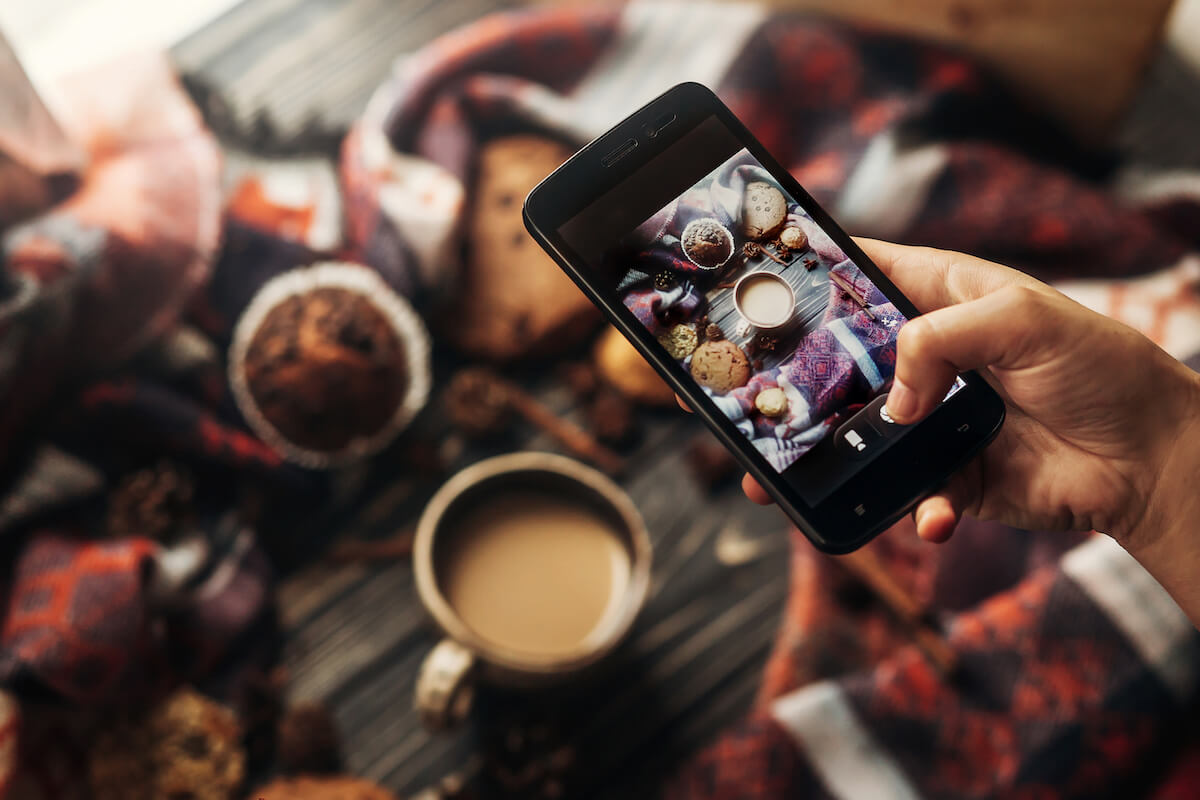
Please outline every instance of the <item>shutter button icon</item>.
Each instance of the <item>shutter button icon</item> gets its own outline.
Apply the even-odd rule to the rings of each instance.
[[[856,450],[860,452],[866,449],[866,444],[861,435],[855,430],[851,429],[846,432],[844,436],[845,440]]]

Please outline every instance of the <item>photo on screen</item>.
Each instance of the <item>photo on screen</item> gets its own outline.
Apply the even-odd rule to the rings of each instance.
[[[743,149],[631,232],[605,255],[603,267],[621,301],[779,473],[793,465],[873,400],[888,391],[894,376],[897,335],[907,319],[752,155]],[[853,452],[857,446],[850,431],[845,446]]]

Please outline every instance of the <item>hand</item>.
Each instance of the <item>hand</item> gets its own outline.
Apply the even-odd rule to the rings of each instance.
[[[1101,530],[1115,537],[1136,555],[1179,553],[1183,541],[1165,542],[1184,525],[1191,525],[1197,475],[1196,429],[1200,427],[1200,378],[1136,331],[1089,310],[1023,273],[969,256],[863,240],[863,249],[924,314],[905,325],[899,336],[896,378],[887,406],[898,422],[914,423],[935,409],[960,371],[979,369],[1006,399],[1009,415],[997,439],[968,467],[918,506],[914,513],[919,535],[930,541],[946,541],[963,513],[1028,529]],[[765,492],[748,475],[742,484],[749,498],[769,503]]]

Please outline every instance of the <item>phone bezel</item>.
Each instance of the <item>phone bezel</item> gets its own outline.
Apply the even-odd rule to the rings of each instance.
[[[842,553],[854,550],[891,525],[980,451],[1000,431],[1006,411],[1002,399],[978,373],[964,373],[966,386],[815,506],[806,502],[787,481],[788,470],[777,473],[620,301],[609,296],[612,288],[595,285],[584,261],[563,239],[558,229],[606,191],[611,190],[714,115],[910,320],[921,313],[708,88],[691,82],[675,86],[591,142],[533,189],[525,201],[523,215],[527,229],[572,279],[707,424],[814,545],[825,552]],[[638,146],[612,166],[601,165],[601,157],[633,138]],[[669,127],[648,138],[644,128],[669,113],[677,117]]]

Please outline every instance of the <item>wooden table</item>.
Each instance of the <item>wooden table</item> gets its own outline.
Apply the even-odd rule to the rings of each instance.
[[[563,695],[534,696],[494,693],[485,696],[475,722],[454,733],[432,735],[423,730],[412,706],[413,685],[420,661],[438,638],[418,604],[409,562],[335,565],[319,559],[284,580],[279,596],[285,631],[290,695],[296,699],[320,699],[332,705],[344,733],[349,769],[408,795],[450,773],[479,766],[475,754],[505,749],[505,741],[545,727],[555,750],[567,747],[575,754],[571,795],[622,798],[647,796],[682,757],[710,739],[750,708],[787,593],[788,526],[778,509],[752,506],[733,482],[711,495],[697,483],[687,463],[686,445],[694,435],[708,435],[680,411],[646,411],[640,417],[641,439],[628,454],[632,469],[621,481],[646,519],[656,549],[650,601],[629,640],[595,682]],[[321,521],[319,527],[332,526],[342,539],[386,537],[411,525],[435,485],[423,481],[399,457],[385,458],[357,493],[352,512]],[[530,430],[517,428],[508,440],[485,447],[468,444],[454,460],[456,467],[511,448],[555,450],[554,445]],[[521,381],[566,418],[579,418],[569,392],[552,380]],[[455,451],[462,442],[451,435],[444,446]]]
[[[536,729],[530,718],[544,719],[575,752],[577,784],[568,796],[644,797],[689,753],[741,716],[753,701],[787,592],[788,528],[780,511],[749,504],[734,482],[712,495],[698,485],[686,463],[685,447],[703,428],[677,409],[641,414],[641,439],[628,455],[632,469],[622,480],[646,520],[656,548],[652,596],[630,640],[595,684],[569,698],[549,698],[549,706],[501,695],[486,696],[476,723],[451,734],[433,736],[423,730],[411,705],[418,664],[438,638],[418,606],[409,562],[335,564],[313,554],[331,541],[386,537],[411,526],[437,485],[397,455],[381,457],[370,474],[342,474],[340,507],[294,536],[304,566],[284,579],[278,597],[286,638],[285,656],[292,699],[318,699],[332,705],[343,732],[349,770],[409,795],[472,763],[484,740],[507,736],[517,723]],[[320,127],[334,134],[354,117],[389,72],[393,57],[487,11],[516,4],[507,0],[349,0],[335,5],[317,0],[247,0],[174,48],[173,55],[186,74],[218,90],[228,111],[223,136],[241,147],[271,140],[258,120],[269,117],[274,135],[294,151],[332,138],[305,138],[306,119],[320,118]],[[520,449],[557,450],[555,443],[527,427],[517,426],[506,440],[473,446],[443,431],[430,431],[424,417],[414,427],[441,443],[455,469],[492,454]],[[578,419],[570,393],[553,378],[554,369],[535,370],[514,377],[559,413]],[[453,355],[440,352],[435,360],[439,388],[455,368]]]

